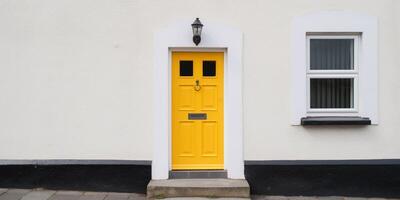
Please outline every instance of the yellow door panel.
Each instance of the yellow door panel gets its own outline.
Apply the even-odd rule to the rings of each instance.
[[[223,105],[224,52],[173,52],[172,55],[172,121],[172,170],[210,169],[224,169],[224,156]]]
[[[213,110],[213,111],[217,110],[217,104],[218,104],[217,100],[218,94],[217,95],[218,90],[216,85],[203,85],[202,88],[201,92],[202,92],[202,105],[201,109],[204,110]]]
[[[179,122],[178,137],[187,142],[179,146],[177,146],[177,149],[176,149],[179,156],[188,157],[194,157],[194,156],[196,153],[194,148],[195,136],[195,123],[194,123],[190,121],[181,121]]]
[[[178,92],[180,95],[178,108],[180,109],[178,110],[195,110],[195,96],[192,85],[180,85],[179,88],[179,92]]]
[[[218,155],[217,144],[218,146],[218,131],[217,122],[213,121],[204,121],[206,122],[202,122],[202,128],[201,132],[202,138],[201,137],[202,142],[201,155],[203,157],[213,157]]]

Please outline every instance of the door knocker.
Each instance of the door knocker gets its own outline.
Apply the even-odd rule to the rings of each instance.
[[[199,83],[199,80],[196,80],[196,85],[194,87],[195,91],[200,91],[201,87]]]

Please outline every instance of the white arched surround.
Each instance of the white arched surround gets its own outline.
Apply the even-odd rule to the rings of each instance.
[[[171,75],[171,52],[176,51],[221,51],[225,53],[224,75],[224,156],[225,160],[224,164],[228,174],[228,178],[237,179],[244,179],[243,140],[243,122],[242,79],[242,33],[238,30],[219,25],[215,25],[205,20],[201,19],[204,24],[201,43],[197,46],[192,42],[192,33],[191,24],[194,19],[190,19],[181,23],[177,23],[155,33],[154,38],[154,92],[153,96],[154,100],[154,123],[152,173],[152,179],[168,179],[168,176],[171,164]]]
[[[306,73],[307,69],[306,52],[306,33],[355,33],[361,35],[361,39],[360,50],[361,54],[359,60],[359,76],[358,80],[359,108],[358,112],[349,115],[368,117],[374,125],[378,124],[378,22],[377,17],[346,11],[322,11],[294,18],[292,25],[292,59],[291,57],[292,65],[292,116],[291,125],[300,125],[301,118],[307,116],[307,98]],[[343,113],[332,113],[329,115],[343,115]]]

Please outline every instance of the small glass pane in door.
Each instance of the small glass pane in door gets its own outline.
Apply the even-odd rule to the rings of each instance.
[[[203,76],[216,76],[216,61],[203,61]]]
[[[193,76],[193,61],[191,61],[181,60],[180,63],[180,76]]]

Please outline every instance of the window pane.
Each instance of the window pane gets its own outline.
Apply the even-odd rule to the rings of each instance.
[[[216,76],[216,62],[214,61],[203,61],[203,76]]]
[[[350,70],[354,69],[354,39],[310,39],[310,70]]]
[[[193,76],[193,61],[180,61],[180,76]]]
[[[329,79],[311,78],[310,81],[310,107],[313,108],[354,108],[354,78],[341,78]]]

